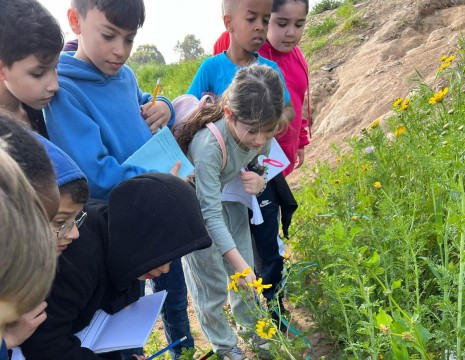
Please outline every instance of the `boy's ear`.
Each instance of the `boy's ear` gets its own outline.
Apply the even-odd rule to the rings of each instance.
[[[80,30],[80,17],[78,12],[77,9],[73,8],[69,8],[67,12],[68,21],[72,31],[77,35],[80,35],[81,31]]]
[[[226,29],[229,33],[233,32],[232,20],[231,15],[224,15],[223,18],[224,25]]]
[[[0,81],[2,81],[6,80],[5,70],[6,66],[2,60],[0,60]]]

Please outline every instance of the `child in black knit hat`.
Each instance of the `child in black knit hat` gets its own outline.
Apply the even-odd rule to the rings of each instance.
[[[140,285],[138,279],[147,279],[155,277],[168,270],[169,263],[193,251],[206,248],[211,245],[211,240],[205,227],[198,202],[194,190],[180,179],[169,174],[149,173],[126,180],[112,191],[108,204],[99,202],[91,201],[84,208],[89,214],[88,219],[80,229],[80,236],[59,259],[59,269],[49,297],[47,310],[48,318],[21,347],[26,359],[58,359],[65,360],[100,359],[104,356],[95,354],[91,350],[81,347],[79,339],[73,335],[89,325],[91,319],[97,309],[102,309],[111,314],[138,300],[140,293]],[[122,359],[118,352],[105,354],[105,358]]]

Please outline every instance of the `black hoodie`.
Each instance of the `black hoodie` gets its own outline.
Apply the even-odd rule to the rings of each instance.
[[[158,173],[141,175],[125,181],[113,190],[108,204],[90,201],[85,208],[88,213],[87,220],[80,229],[80,237],[72,243],[59,259],[59,269],[48,300],[47,319],[21,347],[27,360],[70,360],[101,359],[103,355],[98,356],[88,349],[80,347],[80,340],[73,335],[87,326],[95,312],[101,308],[110,313],[114,313],[140,298],[140,284],[137,277],[195,250],[206,248],[211,245],[211,240],[205,228],[195,192],[181,180],[171,175]]]

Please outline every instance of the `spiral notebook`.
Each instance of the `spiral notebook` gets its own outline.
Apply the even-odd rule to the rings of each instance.
[[[90,323],[86,328],[75,334],[81,341],[81,347],[85,347],[90,349],[95,353],[102,353],[119,350],[142,347],[146,344],[159,315],[167,294],[167,291],[161,291],[140,298],[137,302],[133,303],[117,313],[110,315],[102,310],[98,310],[94,315]],[[18,360],[25,359],[19,348],[14,348],[13,353],[12,360]]]

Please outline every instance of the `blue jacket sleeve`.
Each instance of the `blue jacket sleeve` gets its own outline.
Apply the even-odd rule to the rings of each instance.
[[[82,106],[77,98],[69,91],[62,87],[45,110],[45,117],[50,140],[70,155],[87,176],[91,192],[91,197],[106,200],[111,190],[124,180],[148,171],[140,167],[122,164],[126,160],[119,161],[112,155],[104,144],[100,125],[90,117],[87,110]],[[108,127],[112,126],[110,121]]]

